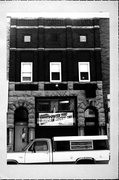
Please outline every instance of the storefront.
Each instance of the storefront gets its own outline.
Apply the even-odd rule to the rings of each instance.
[[[46,137],[51,138],[54,136],[67,136],[78,135],[77,118],[76,98],[77,97],[39,97],[37,98],[36,99],[36,128],[35,133],[36,138],[41,137]]]

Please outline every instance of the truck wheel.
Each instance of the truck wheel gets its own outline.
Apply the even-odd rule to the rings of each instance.
[[[92,158],[90,159],[78,159],[76,162],[76,164],[95,164],[95,160]]]
[[[18,164],[18,162],[14,160],[10,161],[8,159],[7,164]]]

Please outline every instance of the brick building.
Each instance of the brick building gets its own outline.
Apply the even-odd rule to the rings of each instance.
[[[10,21],[9,25],[8,40],[8,47],[9,51],[8,62],[8,75],[9,79],[8,88],[8,104],[7,127],[7,139],[8,151],[22,151],[25,145],[33,139],[39,137],[45,137],[52,138],[53,136],[78,135],[102,135],[106,134],[106,126],[108,122],[106,104],[107,106],[107,96],[109,93],[109,18],[103,18],[78,19],[68,18],[45,18],[41,17],[33,18],[15,18],[9,17]]]

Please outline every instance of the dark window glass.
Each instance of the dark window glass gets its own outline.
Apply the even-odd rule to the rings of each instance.
[[[70,102],[67,100],[63,101],[59,101],[59,111],[63,111],[70,110]]]
[[[68,141],[56,141],[54,145],[54,151],[66,151],[70,150],[70,142]]]
[[[106,140],[95,140],[93,141],[94,149],[97,150],[107,150],[109,148],[108,145],[108,141]]]
[[[89,79],[88,72],[81,72],[81,80],[88,80]]]
[[[37,106],[38,107],[38,111],[41,112],[49,112],[50,110],[50,102],[39,102]]]
[[[33,144],[29,149],[29,151],[36,151],[34,152],[39,151],[47,151],[48,149],[48,145],[46,141],[38,141],[34,143]]]
[[[52,72],[52,80],[60,80],[60,73],[58,72]]]

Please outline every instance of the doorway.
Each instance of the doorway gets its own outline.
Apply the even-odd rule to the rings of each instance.
[[[96,108],[92,106],[90,107],[88,107],[85,111],[85,135],[98,135],[99,134],[98,123],[98,113]]]
[[[14,135],[15,141],[14,150],[18,152],[19,151],[23,151],[24,147],[27,145],[28,141],[28,113],[27,109],[23,107],[18,107],[20,108],[16,109],[14,119],[15,117],[15,137]]]

